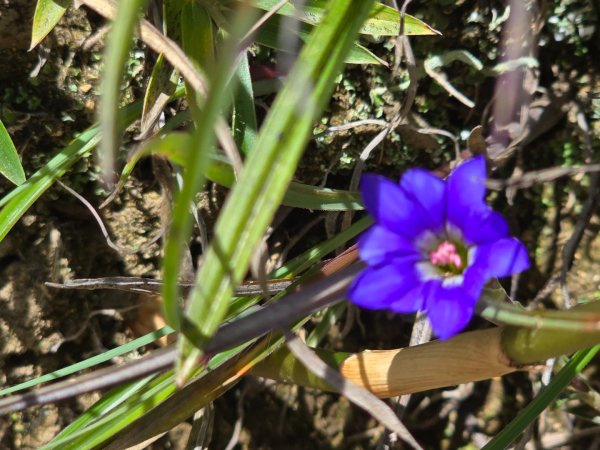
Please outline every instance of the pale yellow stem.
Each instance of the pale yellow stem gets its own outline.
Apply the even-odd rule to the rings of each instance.
[[[369,350],[353,355],[342,362],[340,366],[340,372],[351,381],[368,389],[381,398],[385,398],[464,383],[483,380],[504,375],[516,371],[517,367],[513,366],[501,350],[501,327],[461,334],[447,341],[435,341],[412,347],[390,350]]]

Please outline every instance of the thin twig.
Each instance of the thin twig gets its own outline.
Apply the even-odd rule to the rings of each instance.
[[[486,182],[486,187],[491,190],[501,191],[510,188],[522,189],[531,187],[538,184],[552,181],[562,177],[588,173],[595,173],[600,172],[600,164],[587,164],[580,167],[555,167],[529,172],[513,177],[504,180],[500,179],[488,179]]]
[[[440,135],[451,139],[454,144],[455,152],[455,157],[457,161],[460,160],[460,145],[456,137],[451,133],[445,130],[436,128],[421,128],[417,130],[420,133],[432,135]]]
[[[46,286],[59,289],[77,289],[88,290],[109,289],[141,293],[158,294],[161,292],[163,284],[162,280],[146,278],[130,277],[107,277],[103,278],[95,278],[66,280],[64,284],[49,282],[44,283]],[[243,296],[251,295],[255,295],[263,293],[265,288],[256,282],[247,282],[241,284],[235,291],[235,295]],[[283,280],[268,280],[266,288],[267,292],[271,294],[278,293],[288,288],[295,280],[281,279]],[[194,282],[181,282],[177,284],[184,290],[188,290],[194,286]]]
[[[119,253],[130,255],[146,251],[162,237],[163,233],[162,231],[142,246],[137,249],[132,249],[121,246],[113,242],[108,233],[108,231],[101,218],[91,203],[78,193],[57,179],[56,182],[64,189],[79,200],[90,211],[100,228],[102,234],[108,246]]]
[[[343,131],[351,129],[362,126],[368,126],[387,127],[390,125],[387,121],[379,119],[364,119],[350,122],[340,125],[328,127],[322,134],[327,133],[331,133]]]
[[[105,315],[110,317],[114,317],[118,313],[122,313],[130,311],[136,309],[140,307],[140,305],[134,305],[128,307],[117,309],[101,309],[92,311],[88,314],[83,323],[77,331],[69,336],[63,338],[58,342],[51,347],[50,352],[56,353],[61,346],[67,342],[75,341],[80,338],[88,327],[90,320],[94,317],[100,315]]]

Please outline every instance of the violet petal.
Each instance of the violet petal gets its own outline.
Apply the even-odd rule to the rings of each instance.
[[[526,270],[530,265],[530,261],[526,249],[523,244],[514,238],[506,238],[476,247],[473,265],[478,267],[485,271],[488,277],[503,277]]]
[[[484,201],[485,193],[485,182],[486,176],[485,159],[482,157],[476,157],[458,166],[451,174],[447,182],[447,206],[446,215],[448,220],[459,228],[462,228],[465,221],[475,211],[488,208]]]
[[[467,243],[475,245],[483,244],[495,241],[500,239],[509,237],[510,235],[508,224],[502,215],[490,209],[477,211],[472,214],[463,222],[462,230],[464,239]]]
[[[419,213],[419,209],[412,199],[408,197],[399,186],[388,179],[378,175],[366,174],[362,177],[361,186],[361,191],[363,200],[366,208],[378,224],[400,234],[409,239],[413,239],[421,233],[426,226],[425,222]]]
[[[399,264],[391,264],[380,267],[369,267],[359,274],[351,286],[347,294],[349,299],[357,305],[369,309],[386,309],[394,302],[400,298],[417,283],[412,267],[413,263],[407,263],[405,267]]]
[[[359,250],[360,258],[368,264],[374,266],[390,260],[393,256],[406,255],[418,256],[418,250],[413,243],[400,235],[391,231],[386,228],[379,225],[374,225],[361,236],[359,240]]]
[[[440,339],[448,339],[464,329],[471,319],[473,315],[476,299],[471,298],[462,287],[445,288],[438,286],[430,292],[430,305],[427,312],[428,318],[435,333]]]
[[[444,227],[446,208],[446,186],[445,182],[429,172],[419,169],[410,169],[401,178],[400,185],[406,194],[411,197],[421,208],[424,216],[431,230],[438,232],[442,231]]]
[[[427,282],[423,283],[418,283],[400,298],[389,306],[389,309],[397,313],[413,313],[424,309],[427,293],[429,290],[429,284],[432,282]]]

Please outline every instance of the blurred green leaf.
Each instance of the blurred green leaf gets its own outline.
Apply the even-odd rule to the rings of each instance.
[[[372,8],[367,20],[364,22],[359,31],[361,34],[395,36],[399,34],[400,28],[400,13],[395,9],[377,2]],[[302,3],[302,9],[297,9],[293,4],[288,3],[278,11],[278,14],[294,17],[297,17],[304,22],[315,25],[321,22],[331,2],[328,0],[309,0]],[[435,35],[440,33],[415,17],[405,14],[405,27],[404,31],[406,35]],[[280,0],[255,0],[253,4],[257,7],[267,11],[273,9]],[[354,0],[345,0],[350,3],[358,3]]]
[[[179,304],[180,295],[178,286],[179,270],[184,249],[192,232],[192,218],[188,211],[195,196],[202,186],[210,159],[210,154],[215,142],[215,126],[218,133],[230,133],[221,116],[231,100],[229,95],[230,81],[236,82],[230,76],[234,69],[236,60],[235,41],[236,36],[232,36],[221,50],[222,57],[216,65],[208,67],[210,89],[205,99],[197,97],[198,104],[188,98],[195,121],[195,128],[190,146],[184,160],[185,173],[184,180],[173,209],[171,225],[165,245],[165,252],[163,262],[163,275],[164,283],[162,291],[165,318],[170,326],[181,332],[181,312]],[[240,18],[238,33],[247,28],[252,17],[243,14]],[[201,52],[213,50],[206,45],[190,44],[199,53],[194,57],[202,58]],[[208,21],[208,26],[212,26],[204,10],[199,9],[194,13],[199,20]],[[212,33],[205,27],[203,31]],[[191,40],[193,29],[189,34]],[[186,33],[184,29],[184,42]]]
[[[255,39],[256,42],[267,47],[283,51],[287,50],[281,44],[280,36],[282,32],[289,33],[293,31],[288,29],[282,30],[281,25],[281,21],[279,17],[275,16],[263,25]],[[354,64],[371,64],[388,66],[388,64],[359,43],[355,42],[345,59],[345,63]],[[310,33],[314,27],[309,25],[303,24],[297,32],[297,37],[305,43]]]
[[[358,192],[316,187],[296,182],[291,182],[282,201],[282,205],[313,210],[335,211],[362,210],[363,206]],[[152,154],[163,156],[172,162],[185,167],[187,155],[194,142],[192,134],[182,132],[172,132],[154,138],[134,153],[126,164],[121,174],[117,189],[121,189],[131,174],[135,166],[142,157]],[[205,173],[206,178],[222,186],[230,188],[234,186],[235,180],[234,172],[230,164],[222,154],[210,153],[210,160]]]
[[[104,175],[112,176],[114,156],[120,140],[119,123],[121,119],[120,101],[121,97],[121,86],[126,63],[132,43],[134,30],[141,11],[147,0],[129,0],[117,3],[118,10],[109,35],[104,58],[105,63],[100,92],[99,126],[102,138],[99,144],[99,151]]]
[[[5,176],[8,180],[17,185],[20,185],[25,182],[26,178],[16,149],[9,134],[1,121],[0,122],[0,173]]]
[[[34,14],[30,50],[32,49],[44,39],[55,26],[62,17],[67,9],[73,2],[73,0],[38,0]]]

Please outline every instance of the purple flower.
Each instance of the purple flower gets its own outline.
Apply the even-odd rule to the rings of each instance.
[[[399,185],[379,175],[366,175],[362,177],[361,191],[365,206],[375,221],[375,225],[362,235],[359,241],[359,254],[368,266],[355,280],[348,293],[350,300],[359,306],[370,309],[386,309],[401,313],[426,312],[435,334],[442,339],[446,339],[461,331],[471,319],[475,305],[487,281],[494,277],[504,277],[529,268],[529,259],[524,245],[511,236],[505,219],[487,206],[484,200],[486,172],[484,157],[476,157],[462,164],[444,181],[422,169],[411,169],[404,174]]]

